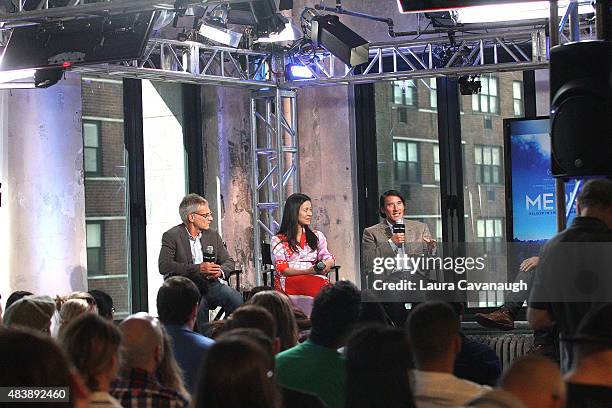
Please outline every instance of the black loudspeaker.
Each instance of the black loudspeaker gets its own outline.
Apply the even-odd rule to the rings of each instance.
[[[612,175],[612,42],[600,40],[570,43],[552,48],[550,54],[551,136],[552,158],[552,174],[558,177],[567,176]]]

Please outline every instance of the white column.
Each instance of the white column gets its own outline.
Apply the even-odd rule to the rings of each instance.
[[[56,295],[78,290],[86,290],[86,246],[83,162],[83,147],[81,125],[81,91],[79,76],[69,76],[56,85],[46,89],[4,91],[1,100],[0,116],[2,120],[1,131],[0,179],[2,183],[2,206],[0,210],[1,274],[0,289],[5,297],[13,290],[28,290],[38,294]]]

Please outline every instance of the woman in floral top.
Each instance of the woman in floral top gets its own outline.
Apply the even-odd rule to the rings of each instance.
[[[311,229],[312,209],[311,199],[305,194],[297,193],[288,197],[285,203],[281,225],[278,234],[271,239],[271,254],[275,267],[275,288],[287,294],[295,305],[299,307],[309,316],[313,299],[324,285],[329,284],[328,272],[335,263],[334,257],[327,248],[327,240],[322,232]]]

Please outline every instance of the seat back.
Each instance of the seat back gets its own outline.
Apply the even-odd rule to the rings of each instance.
[[[269,243],[263,242],[261,244],[261,251],[262,263],[264,267],[272,267],[273,265],[271,254],[271,247]]]

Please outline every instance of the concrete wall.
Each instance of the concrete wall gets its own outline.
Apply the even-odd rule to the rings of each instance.
[[[327,236],[329,248],[336,258],[336,263],[341,266],[341,278],[358,281],[358,264],[359,238],[357,234],[358,210],[356,206],[356,176],[353,162],[352,147],[354,139],[352,124],[350,89],[346,86],[304,88],[298,91],[298,124],[301,191],[311,197],[314,211],[313,225]]]
[[[254,286],[256,282],[253,260],[253,224],[251,191],[251,163],[249,91],[241,88],[232,88],[212,86],[203,86],[202,96],[204,147],[204,157],[205,197],[209,200],[211,209],[228,250],[237,263],[237,267],[244,270],[242,287]]]
[[[0,216],[2,223],[2,277],[0,292],[6,296],[13,290],[27,290],[37,293],[55,295],[86,289],[86,273],[85,206],[83,180],[83,146],[81,130],[81,86],[78,76],[70,76],[48,89],[4,91],[1,99],[2,123],[0,138],[2,145],[1,165],[2,201]]]

